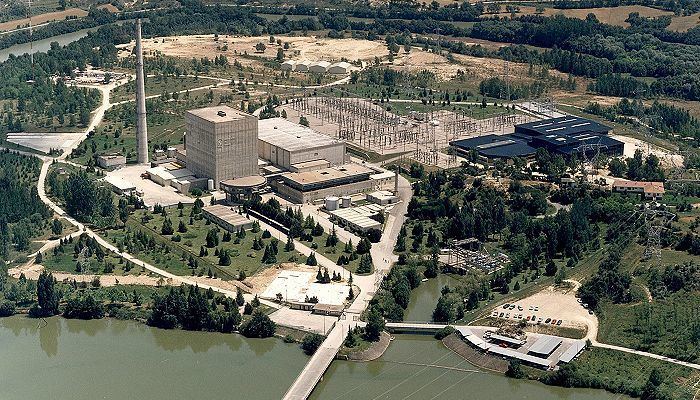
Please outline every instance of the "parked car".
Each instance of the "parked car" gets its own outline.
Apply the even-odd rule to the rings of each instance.
[[[545,323],[550,323],[551,319],[552,318],[547,318],[545,321]]]
[[[528,315],[526,318],[526,321],[530,321],[531,317],[531,316]]]
[[[562,320],[558,320],[557,323],[557,325],[561,325],[562,324]]]
[[[508,309],[509,305],[509,303],[507,303],[503,305],[502,308],[504,309]]]
[[[504,314],[502,311],[499,315],[500,318],[501,316],[501,319],[504,315]]]
[[[510,313],[507,313],[505,317],[506,319],[509,318],[510,318]]]
[[[533,306],[531,304],[528,308],[528,310],[532,311],[533,310]]]
[[[538,318],[538,321],[537,319],[538,324],[542,322],[542,318],[540,318],[542,317]]]
[[[519,306],[517,307],[519,311],[523,311],[523,307],[521,306]]]

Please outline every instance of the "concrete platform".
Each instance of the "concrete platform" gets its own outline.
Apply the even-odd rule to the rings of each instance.
[[[70,150],[76,142],[80,141],[84,134],[81,132],[43,132],[37,133],[22,132],[18,133],[7,133],[7,141],[47,153],[52,149],[61,149],[65,152]]]

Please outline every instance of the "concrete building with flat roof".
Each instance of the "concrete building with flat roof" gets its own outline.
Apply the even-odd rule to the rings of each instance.
[[[97,164],[102,168],[111,168],[120,166],[124,166],[126,163],[126,156],[119,154],[102,154],[97,157]]]
[[[550,357],[548,356],[562,344],[563,340],[559,337],[547,335],[542,335],[544,336],[539,337],[535,343],[528,349],[528,353],[538,356]]]
[[[381,230],[382,224],[371,217],[383,212],[384,208],[374,204],[371,205],[337,209],[330,212],[332,220],[338,222],[340,226],[349,227],[356,231],[365,232],[371,229],[377,229]]]
[[[187,128],[186,144],[187,158],[187,168],[199,178],[213,179],[216,189],[220,181],[255,175],[258,175],[257,139],[258,133],[258,117],[222,105],[186,111],[185,117]]]
[[[369,176],[374,173],[372,169],[353,163],[339,166],[298,173],[290,172],[284,173],[270,180],[270,184],[276,189],[278,193],[296,203],[307,203],[333,196],[342,196],[375,191],[375,183]]]
[[[283,118],[272,118],[258,121],[258,156],[263,159],[268,160],[274,165],[291,171],[294,165],[312,161],[325,160],[332,166],[343,164],[346,159],[345,154],[346,150],[345,143],[326,135],[317,132],[310,128],[287,120]]]
[[[237,232],[240,228],[247,229],[252,228],[253,221],[238,213],[233,208],[222,205],[213,205],[202,208],[203,216],[220,227],[230,232]]]

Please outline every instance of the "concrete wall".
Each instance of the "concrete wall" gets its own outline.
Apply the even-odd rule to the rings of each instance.
[[[274,165],[281,168],[289,169],[292,164],[323,159],[329,161],[332,166],[340,165],[345,163],[346,146],[344,142],[322,147],[299,150],[291,152],[282,148],[275,146],[261,140],[258,140],[258,154],[260,158],[268,160]]]

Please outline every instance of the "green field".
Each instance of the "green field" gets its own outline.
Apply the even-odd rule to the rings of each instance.
[[[218,227],[214,224],[210,224],[203,218],[189,218],[193,206],[188,205],[183,208],[181,217],[178,208],[167,209],[166,216],[172,221],[175,231],[173,235],[162,235],[161,230],[165,217],[148,211],[138,210],[131,215],[126,225],[126,229],[112,229],[107,232],[109,240],[118,245],[123,242],[127,233],[132,235],[139,230],[156,241],[155,249],[137,249],[134,255],[150,263],[163,268],[172,273],[180,275],[202,275],[212,273],[223,279],[236,278],[242,270],[248,277],[271,265],[262,263],[263,250],[253,250],[253,238],[262,238],[262,232],[254,233],[248,230],[244,238],[237,238],[234,232],[230,242],[223,242],[223,229],[218,233],[219,245],[211,248],[206,248],[206,236],[209,231]],[[286,252],[284,248],[284,242],[278,242],[277,262],[299,261],[303,262],[306,258],[296,251]],[[229,251],[231,262],[228,266],[219,265],[219,258],[214,254],[216,249]],[[188,262],[190,255],[198,261],[198,268],[190,268]],[[178,232],[179,221],[183,221],[187,229],[185,233]],[[152,218],[146,223],[141,222],[145,214]],[[268,245],[273,238],[261,239],[264,245]],[[209,255],[200,256],[201,248],[205,248]],[[179,243],[172,240],[177,234],[181,238]],[[182,254],[188,257],[183,261]]]

